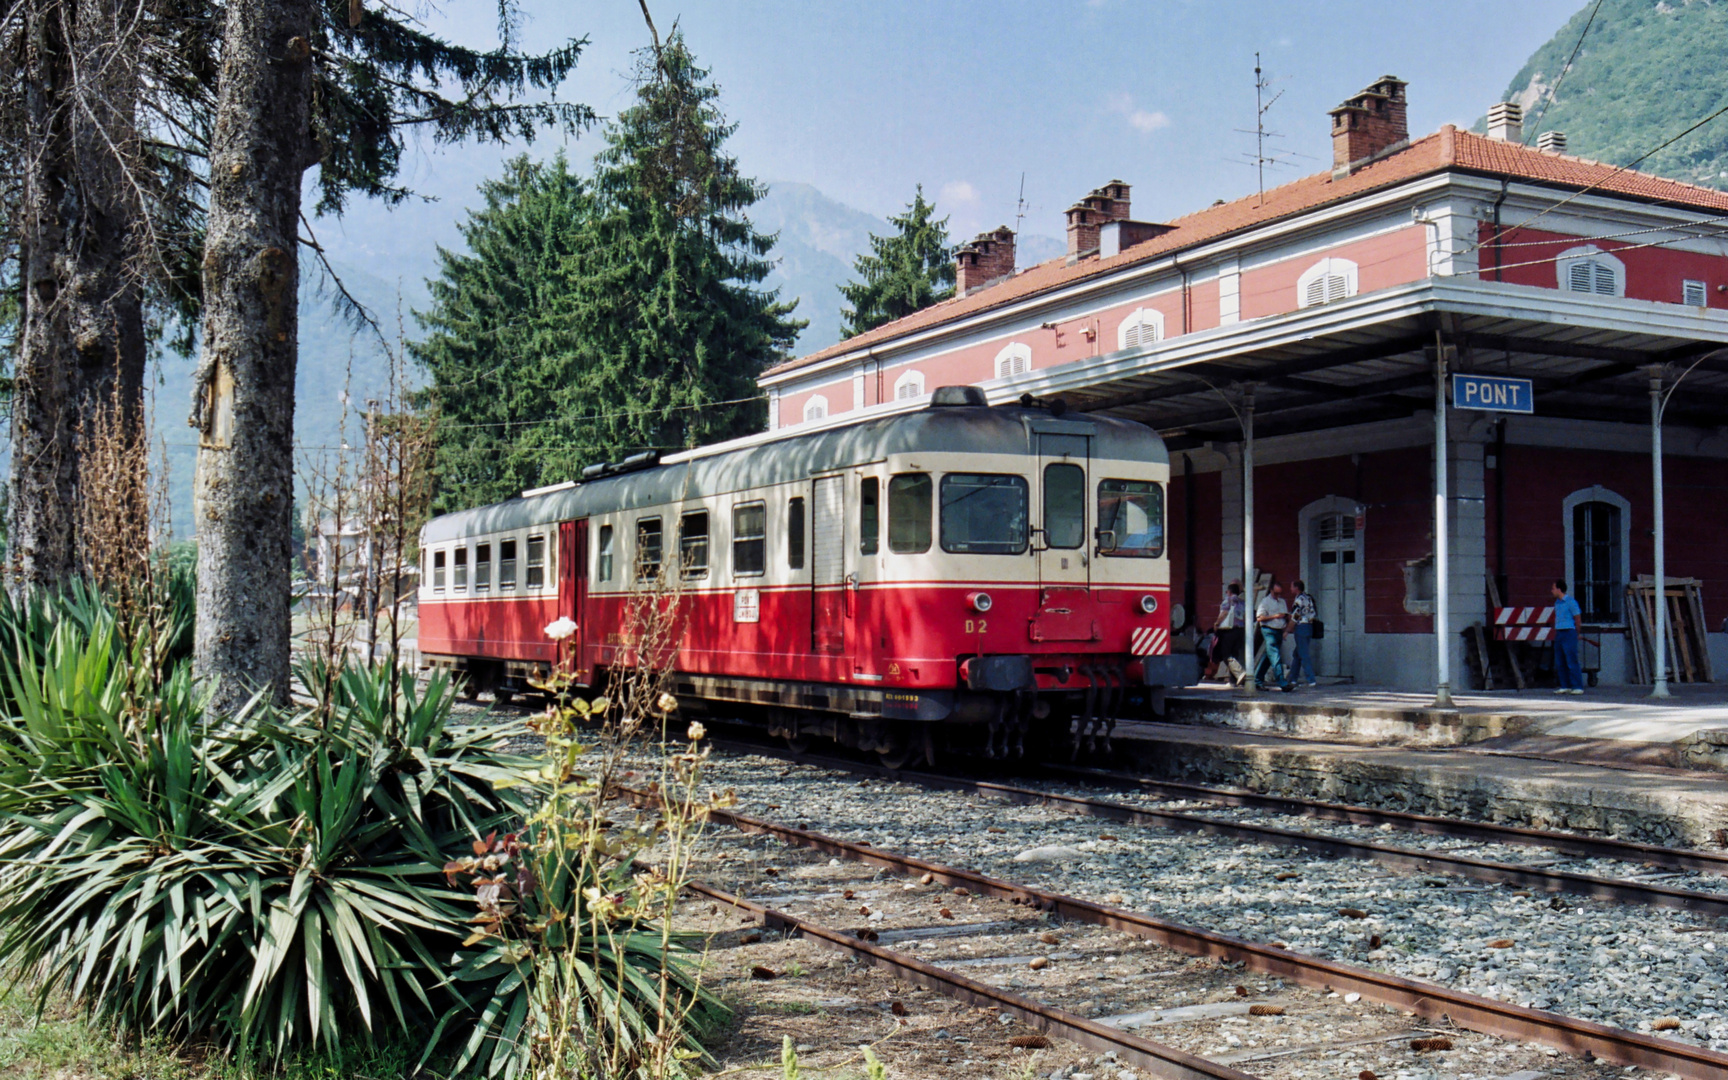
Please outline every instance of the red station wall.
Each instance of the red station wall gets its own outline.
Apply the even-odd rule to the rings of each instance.
[[[1719,285],[1728,284],[1728,258],[1661,247],[1645,247],[1629,241],[1595,240],[1529,228],[1507,229],[1499,245],[1491,243],[1494,231],[1491,223],[1484,223],[1481,228],[1480,278],[1557,289],[1559,285],[1555,259],[1569,249],[1589,243],[1621,260],[1625,266],[1625,295],[1629,298],[1672,303],[1682,301],[1682,282],[1688,279],[1706,281],[1707,307],[1728,309],[1728,295],[1717,291]],[[1501,267],[1496,278],[1496,262]]]
[[[1630,574],[1653,574],[1654,558],[1651,461],[1647,454],[1507,445],[1503,462],[1506,506],[1506,567],[1509,603],[1531,604],[1548,600],[1550,582],[1565,572],[1563,501],[1572,491],[1599,484],[1630,502]],[[1728,530],[1723,529],[1723,507],[1728,505],[1728,468],[1719,460],[1668,455],[1664,459],[1667,540],[1666,571],[1670,577],[1696,577],[1702,579],[1706,626],[1716,630],[1728,614]],[[1487,545],[1489,573],[1496,570],[1496,486],[1492,469],[1487,484]]]

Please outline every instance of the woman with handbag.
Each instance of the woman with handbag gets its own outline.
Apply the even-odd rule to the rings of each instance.
[[[1307,685],[1312,688],[1317,686],[1316,676],[1310,653],[1317,607],[1313,597],[1306,592],[1305,583],[1299,579],[1292,582],[1295,595],[1291,603],[1290,622],[1287,630],[1294,638],[1294,657],[1289,670],[1289,677],[1293,683],[1305,676]]]

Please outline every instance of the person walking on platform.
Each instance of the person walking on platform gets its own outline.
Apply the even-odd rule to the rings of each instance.
[[[1582,695],[1584,685],[1580,661],[1578,622],[1582,614],[1580,605],[1568,592],[1567,582],[1556,578],[1551,590],[1555,603],[1555,666],[1559,684],[1556,694]]]
[[[1233,580],[1228,586],[1226,593],[1220,604],[1214,627],[1213,663],[1219,666],[1228,682],[1239,685],[1245,674],[1240,661],[1245,641],[1244,633],[1246,621],[1245,606],[1240,583]]]
[[[1312,624],[1317,612],[1316,601],[1306,591],[1304,582],[1298,578],[1292,585],[1294,595],[1291,602],[1289,635],[1293,641],[1293,658],[1287,668],[1292,684],[1304,678],[1310,688],[1317,686],[1316,675],[1311,659],[1310,650],[1312,635]]]
[[[1286,671],[1281,652],[1281,642],[1287,622],[1288,608],[1281,598],[1283,587],[1274,580],[1267,594],[1256,607],[1256,619],[1265,651],[1255,669],[1256,680],[1263,683],[1265,673],[1269,670],[1282,691],[1289,692],[1294,688]]]

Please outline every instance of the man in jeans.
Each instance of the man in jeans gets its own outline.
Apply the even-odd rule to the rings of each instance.
[[[1312,635],[1312,624],[1317,612],[1316,602],[1306,591],[1304,581],[1297,579],[1292,586],[1294,595],[1291,605],[1291,626],[1290,633],[1293,640],[1293,659],[1289,666],[1289,677],[1293,683],[1305,676],[1308,687],[1317,686],[1316,675],[1310,655],[1310,646]]]
[[[1257,605],[1255,618],[1266,651],[1256,666],[1255,676],[1257,681],[1263,682],[1265,672],[1269,669],[1282,690],[1289,693],[1293,688],[1284,667],[1280,646],[1287,620],[1288,609],[1281,597],[1283,589],[1275,580],[1270,586],[1268,594]]]
[[[1582,695],[1584,691],[1579,652],[1578,620],[1581,616],[1581,608],[1577,601],[1569,595],[1566,580],[1555,579],[1551,592],[1555,602],[1555,665],[1559,683],[1556,694]]]

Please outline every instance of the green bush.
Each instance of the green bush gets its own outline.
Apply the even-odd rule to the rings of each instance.
[[[465,726],[452,720],[453,686],[441,673],[420,687],[411,675],[384,667],[302,665],[296,676],[314,704],[289,714],[258,700],[236,717],[210,717],[183,660],[160,672],[95,593],[77,590],[0,607],[0,966],[28,979],[40,1008],[62,996],[118,1031],[141,1037],[212,1040],[240,1060],[286,1064],[365,1043],[408,1047],[448,1072],[519,1078],[605,1045],[608,1076],[645,1075],[644,1062],[686,1061],[698,1052],[682,1020],[720,1012],[683,965],[681,941],[637,900],[631,858],[653,835],[570,825],[602,819],[597,798],[579,815],[569,756],[538,762],[498,750],[510,725]],[[675,1025],[661,1020],[668,1004],[679,1006]]]

